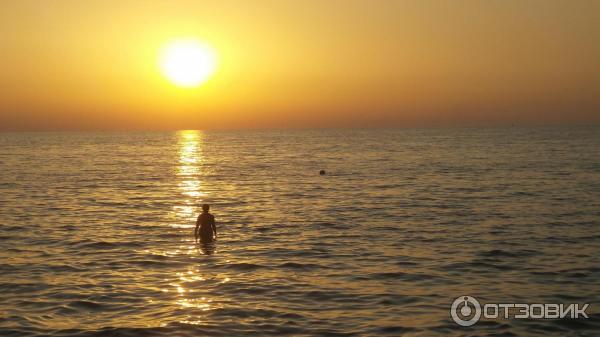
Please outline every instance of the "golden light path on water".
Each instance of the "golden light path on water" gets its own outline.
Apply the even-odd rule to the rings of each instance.
[[[192,130],[178,131],[179,142],[179,165],[177,171],[177,175],[180,180],[178,184],[181,193],[185,199],[183,201],[185,205],[181,206],[175,206],[174,209],[178,216],[186,220],[193,221],[195,209],[206,194],[201,191],[202,183],[199,178],[200,174],[200,166],[202,159],[201,144],[203,136],[200,131]]]
[[[178,187],[182,197],[181,204],[172,207],[179,222],[170,226],[182,229],[192,235],[198,210],[207,195],[203,190],[201,166],[203,161],[202,146],[203,132],[195,130],[184,130],[177,133],[178,140],[179,162],[176,173],[178,181]],[[169,283],[172,288],[163,291],[176,293],[176,304],[183,309],[206,311],[213,309],[212,299],[207,297],[206,293],[198,294],[198,290],[186,286],[186,284],[199,284],[207,279],[199,273],[197,266],[191,265],[184,271],[176,273],[176,279]],[[191,245],[185,239],[183,244],[177,249],[164,253],[169,256],[191,256],[203,254],[197,245]],[[200,324],[204,323],[201,316],[193,315],[180,322],[187,324]],[[219,281],[223,283],[230,281],[228,276]]]

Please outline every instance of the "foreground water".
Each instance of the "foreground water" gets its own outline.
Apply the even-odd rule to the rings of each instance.
[[[600,332],[600,261],[600,128],[514,128],[506,129],[323,131],[129,133],[38,133],[0,134],[0,336],[83,336],[404,335],[408,336],[501,335],[593,336]],[[487,303],[590,303],[589,319],[484,320],[469,328],[457,326],[448,313],[453,299],[467,294]],[[214,247],[199,247],[193,243],[193,224],[201,203],[211,203],[221,236]]]

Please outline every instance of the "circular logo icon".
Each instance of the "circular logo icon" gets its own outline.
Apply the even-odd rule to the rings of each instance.
[[[453,319],[456,323],[462,326],[469,326],[473,325],[478,322],[481,316],[481,307],[479,302],[474,298],[470,296],[461,296],[456,298],[452,304],[450,312]]]

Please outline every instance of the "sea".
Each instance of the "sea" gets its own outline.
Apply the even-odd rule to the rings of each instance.
[[[592,126],[566,127],[522,127],[423,129],[352,129],[138,132],[48,132],[0,133],[0,336],[469,336],[600,336],[600,128]],[[587,318],[520,318],[484,315],[472,326],[457,325],[450,310],[454,301],[466,297],[476,299],[481,306],[494,303],[587,305]],[[202,204],[210,204],[219,236],[214,244],[196,244],[193,232]]]

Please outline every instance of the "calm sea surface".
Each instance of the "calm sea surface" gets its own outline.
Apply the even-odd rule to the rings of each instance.
[[[0,133],[0,336],[217,336],[314,335],[499,336],[599,336],[600,325],[600,127],[425,130],[357,130],[137,133]],[[450,304],[460,295],[471,295],[483,303],[590,303],[587,319],[486,319],[471,327],[460,327],[450,319]],[[193,228],[201,203],[211,203],[220,236],[214,248],[193,244]]]

